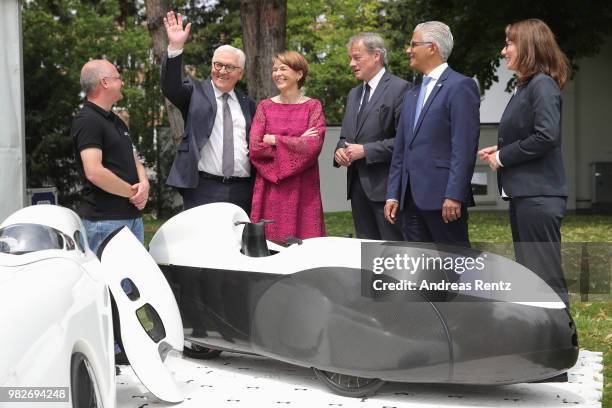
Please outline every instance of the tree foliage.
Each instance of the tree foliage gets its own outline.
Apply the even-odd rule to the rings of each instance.
[[[505,38],[504,30],[507,24],[530,18],[540,18],[548,24],[557,37],[557,41],[577,70],[580,58],[594,55],[598,53],[607,36],[612,33],[612,2],[605,0],[595,0],[587,2],[578,2],[571,0],[543,0],[534,2],[530,0],[518,0],[511,2],[494,2],[483,0],[394,0],[386,3],[386,23],[396,31],[391,37],[391,44],[393,48],[405,47],[415,26],[420,22],[431,20],[443,21],[449,25],[453,33],[455,44],[449,63],[457,70],[469,76],[476,76],[483,91],[498,79],[495,75],[495,70],[499,66],[500,54]],[[406,33],[403,40],[397,31],[398,26]]]
[[[346,97],[350,89],[357,84],[349,67],[346,45],[350,37],[360,31],[382,31],[386,28],[381,16],[381,2],[369,0],[363,1],[336,1],[315,0],[311,1],[290,1],[288,7],[287,48],[302,52],[309,62],[309,76],[305,85],[305,91],[309,96],[321,99],[328,123],[341,123]]]
[[[214,2],[207,2],[203,6],[200,1],[190,0],[175,3],[175,10],[180,12],[192,23],[190,35],[184,49],[186,70],[188,74],[201,79],[210,76],[213,53],[215,49],[224,44],[228,44],[242,49],[242,29],[240,15],[240,0],[221,0]],[[245,81],[241,85],[245,87]]]
[[[286,34],[287,0],[242,0],[240,5],[244,50],[246,57],[246,75],[250,97],[257,103],[261,100],[272,97],[278,93],[275,85],[271,77],[274,57],[286,49]]]
[[[73,116],[80,108],[84,98],[79,85],[80,70],[83,64],[90,59],[105,58],[115,64],[121,73],[125,86],[123,92],[125,98],[115,105],[127,114],[133,141],[148,166],[155,164],[157,157],[153,130],[156,118],[160,116],[159,68],[151,63],[151,41],[137,9],[125,5],[130,2],[113,0],[85,1],[68,0],[40,1],[23,2],[23,32],[26,123],[27,178],[29,187],[57,186],[60,194],[59,201],[64,205],[72,205],[78,197],[80,181],[74,159],[73,142],[70,136],[70,129]]]
[[[129,123],[132,137],[147,166],[155,171],[152,206],[160,212],[169,192],[163,186],[174,151],[166,138],[157,137],[156,129],[167,122],[163,100],[159,88],[159,66],[153,62],[152,43],[147,30],[143,0],[30,0],[23,2],[23,32],[26,121],[27,176],[29,187],[56,185],[60,191],[60,203],[69,204],[78,196],[75,186],[79,185],[70,135],[72,117],[82,102],[79,80],[81,66],[89,59],[104,57],[117,65],[125,82],[124,99],[116,105],[129,113]],[[507,23],[530,17],[540,17],[552,27],[562,48],[578,69],[580,58],[595,55],[612,32],[612,1],[592,0],[586,3],[564,0],[493,2],[482,0],[289,0],[287,6],[287,48],[303,52],[311,66],[305,90],[308,95],[322,100],[329,124],[341,123],[347,92],[357,83],[349,67],[346,44],[350,36],[361,31],[377,31],[388,40],[390,71],[401,77],[414,80],[418,75],[411,71],[404,50],[417,23],[429,20],[439,20],[448,23],[454,34],[455,46],[449,62],[456,70],[478,78],[483,90],[496,80],[495,73],[504,39],[504,29]],[[200,78],[209,76],[213,50],[224,43],[243,48],[239,0],[167,0],[171,7],[185,15],[192,24],[190,39],[185,48],[185,67],[188,74]]]
[[[447,23],[453,32],[455,44],[449,63],[455,69],[467,75],[476,77],[483,92],[497,80],[495,73],[500,61],[500,52],[505,39],[504,30],[508,23],[528,18],[541,18],[550,25],[561,47],[577,69],[580,58],[595,55],[604,43],[606,36],[612,33],[612,3],[604,0],[591,1],[585,4],[569,0],[547,0],[536,2],[525,0],[504,3],[479,0],[395,0],[380,1],[360,0],[313,0],[309,1],[290,1],[288,9],[288,47],[304,53],[311,64],[311,71],[306,90],[312,96],[322,99],[329,123],[340,123],[348,89],[356,85],[349,67],[345,45],[350,36],[361,31],[374,31],[379,33],[387,40],[389,51],[389,68],[396,75],[414,81],[419,75],[411,70],[405,51],[415,26],[422,21],[438,20]]]

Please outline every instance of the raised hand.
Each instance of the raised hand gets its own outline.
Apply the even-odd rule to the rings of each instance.
[[[182,49],[189,35],[191,24],[192,23],[188,23],[183,29],[182,15],[179,13],[175,14],[173,11],[169,11],[164,19],[163,19],[166,30],[170,50],[176,51]]]

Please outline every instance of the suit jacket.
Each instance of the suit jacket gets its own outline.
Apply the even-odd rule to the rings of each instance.
[[[445,199],[449,198],[473,206],[471,183],[476,157],[480,128],[479,110],[480,102],[480,95],[474,80],[464,76],[447,67],[441,75],[427,99],[415,126],[413,126],[417,100],[421,86],[414,88],[406,94],[394,147],[386,198],[400,200],[400,208],[404,207],[406,199],[406,192],[410,191],[416,207],[423,210],[440,210]]]
[[[561,149],[561,113],[562,103],[561,92],[556,82],[549,75],[537,74],[527,83],[519,88],[508,104],[499,123],[498,140],[499,158],[502,165],[497,174],[500,193],[502,188],[509,197],[531,196],[568,196]]]
[[[198,165],[201,150],[208,141],[212,131],[217,111],[217,105],[211,79],[201,81],[190,78],[182,78],[182,54],[173,58],[166,58],[162,64],[161,79],[161,86],[163,94],[181,111],[185,124],[184,134],[177,148],[175,157],[167,181],[168,185],[179,188],[196,188],[199,182]],[[247,144],[250,127],[255,110],[255,103],[245,94],[235,88],[235,92],[246,122],[246,132]]]
[[[370,201],[385,201],[386,186],[396,131],[404,95],[412,84],[386,71],[380,81],[361,115],[359,123],[357,123],[357,116],[363,89],[363,84],[356,86],[349,92],[339,140],[336,149],[345,147],[345,142],[364,144],[365,158],[352,163],[347,169],[347,199],[351,198],[350,186],[353,178],[357,173],[364,191]],[[333,167],[339,167],[338,163],[334,160]]]

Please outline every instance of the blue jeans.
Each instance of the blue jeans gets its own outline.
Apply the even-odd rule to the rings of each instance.
[[[120,227],[127,226],[136,237],[144,244],[144,226],[142,217],[137,217],[139,218],[114,220],[93,220],[83,219],[83,223],[87,234],[87,240],[92,251],[97,254],[98,249],[101,243],[113,232]]]

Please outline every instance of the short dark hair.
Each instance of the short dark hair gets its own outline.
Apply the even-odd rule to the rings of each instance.
[[[307,60],[299,53],[295,51],[285,51],[277,54],[273,59],[273,64],[279,62],[286,65],[295,71],[302,71],[302,77],[298,81],[298,88],[302,88],[305,82],[309,69]]]

